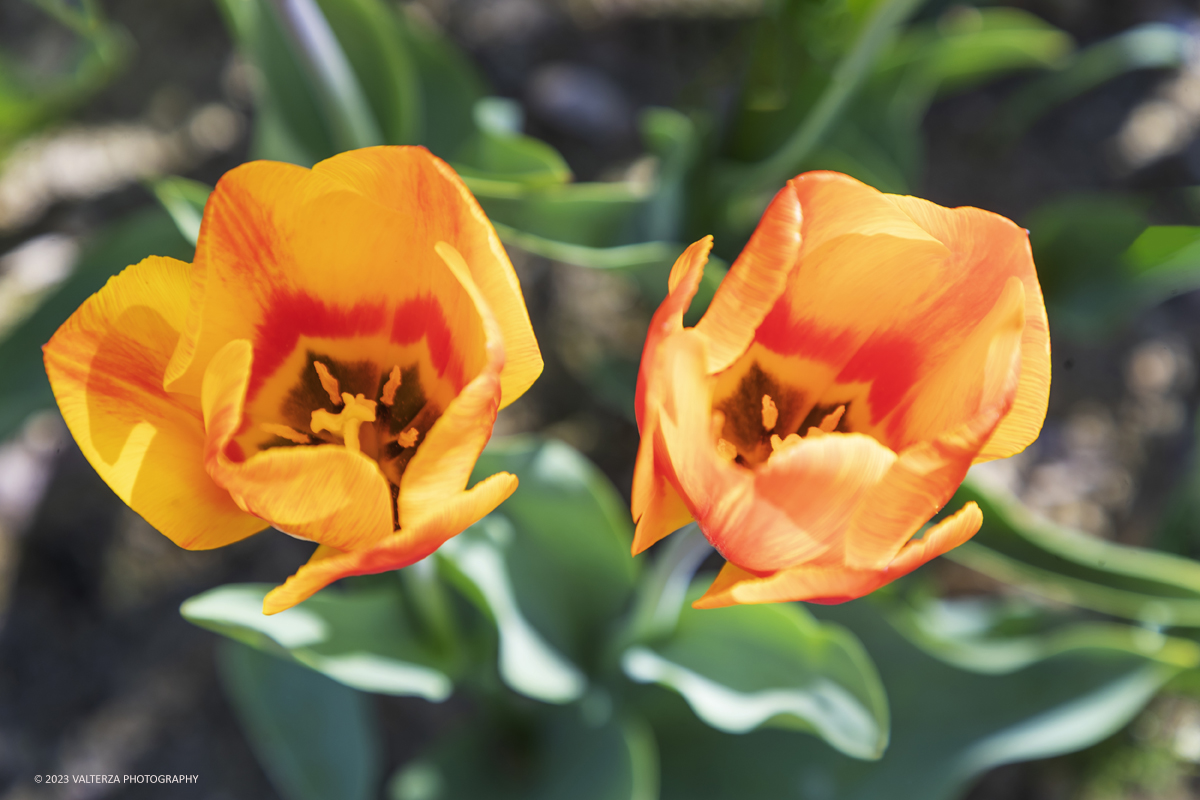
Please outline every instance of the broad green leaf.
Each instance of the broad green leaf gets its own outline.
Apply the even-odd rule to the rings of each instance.
[[[891,710],[891,741],[884,756],[868,764],[832,752],[814,740],[765,729],[741,735],[724,734],[694,721],[684,708],[665,706],[650,713],[662,759],[662,800],[704,800],[733,797],[743,800],[774,800],[791,795],[820,800],[955,800],[974,776],[1002,763],[1054,756],[1087,747],[1106,738],[1126,724],[1178,669],[1124,653],[1067,653],[1006,675],[984,675],[947,665],[906,641],[864,600],[840,606],[819,607],[820,618],[838,622],[856,633],[879,670]]]
[[[766,725],[798,729],[815,733],[841,752],[862,759],[879,758],[888,742],[888,711],[883,689],[873,665],[854,636],[839,626],[816,622],[798,605],[763,605],[704,610],[684,608],[674,634],[660,642],[631,648],[622,656],[622,668],[632,680],[643,683],[656,682],[681,693],[698,717],[714,728],[730,733],[744,733]]]
[[[453,690],[446,659],[429,647],[408,612],[397,581],[395,585],[348,592],[324,590],[295,607],[270,616],[262,614],[262,600],[272,586],[264,584],[235,584],[219,587],[184,601],[180,614],[195,624],[274,655],[293,660],[355,689],[393,695],[416,695],[435,702],[445,700]]]
[[[978,503],[984,514],[984,526],[974,539],[947,554],[952,560],[1047,599],[1157,626],[1200,627],[1200,563],[1165,553],[1111,543],[1036,517],[1011,495],[970,475],[947,508],[956,508],[970,499]]]
[[[575,706],[493,716],[483,720],[474,720],[436,746],[432,752],[402,767],[389,782],[389,800],[643,800],[655,800],[658,796],[658,765],[653,735],[645,723],[633,718],[614,716],[610,698],[596,695]]]
[[[9,437],[33,412],[53,406],[54,400],[44,370],[41,348],[67,318],[114,274],[152,254],[191,261],[193,249],[180,235],[170,217],[159,208],[133,214],[103,229],[86,246],[72,274],[44,298],[41,305],[10,332],[0,343],[0,369],[5,377],[0,393],[0,438]]]
[[[957,599],[933,598],[914,604],[899,601],[884,605],[889,621],[912,642],[939,659],[960,668],[987,674],[1008,674],[1057,655],[1077,651],[1110,651],[1134,654],[1180,668],[1200,667],[1200,646],[1190,640],[1165,636],[1157,630],[1113,622],[1083,621],[1015,599],[994,597],[970,597]]]
[[[364,695],[297,665],[233,642],[226,642],[218,652],[221,680],[253,749],[273,784],[286,800],[368,800],[375,797],[380,774],[378,734],[373,713]]]
[[[517,601],[530,622],[552,643],[584,667],[594,664],[599,653],[598,641],[625,608],[632,593],[639,565],[630,555],[632,528],[628,507],[606,477],[578,451],[557,440],[532,437],[516,437],[492,441],[475,465],[474,480],[505,470],[521,480],[518,489],[495,513],[510,522],[513,538],[505,558],[514,583]]]
[[[535,189],[513,181],[502,181],[468,174],[463,178],[492,220],[528,234],[563,243],[594,248],[604,248],[645,241],[640,232],[643,210],[655,187],[649,184],[622,182],[603,183],[597,182],[564,184]]]
[[[200,230],[204,208],[213,188],[202,183],[181,177],[173,176],[150,181],[150,187],[163,207],[171,217],[182,236],[192,245],[196,244]]]
[[[452,567],[451,576],[457,575],[459,584],[466,592],[494,621],[498,636],[498,669],[501,677],[510,688],[532,698],[552,703],[569,703],[581,698],[587,686],[587,679],[578,667],[563,657],[526,619],[518,602],[506,559],[513,537],[511,525],[505,518],[492,515],[445,543],[439,550],[439,557]]]
[[[1130,71],[1181,66],[1187,62],[1192,46],[1191,34],[1184,28],[1161,23],[1153,23],[1135,27],[1082,49],[1059,70],[1031,81],[1008,98],[999,116],[1009,136],[1015,138],[1021,134],[1046,112],[1072,98]]]

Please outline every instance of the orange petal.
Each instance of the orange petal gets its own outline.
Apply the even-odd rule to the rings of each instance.
[[[644,511],[638,518],[632,545],[632,555],[637,555],[665,537],[692,521],[693,518],[679,494],[668,481],[660,477],[656,477],[652,496]]]
[[[316,165],[314,171],[396,212],[410,224],[413,247],[432,247],[438,240],[447,242],[463,255],[474,281],[495,316],[503,335],[506,363],[501,379],[503,389],[502,408],[523,394],[542,372],[543,363],[515,272],[492,225],[467,187],[450,167],[422,147],[374,147],[342,153]]]
[[[517,477],[501,472],[481,481],[468,490],[448,499],[437,511],[422,518],[414,525],[397,532],[369,549],[339,554],[321,548],[307,564],[264,598],[264,614],[273,614],[297,604],[334,581],[347,576],[377,573],[405,567],[430,555],[445,541],[480,519],[509,497],[517,486]]]
[[[845,562],[852,567],[879,569],[888,563],[926,520],[942,508],[954,493],[980,451],[1012,407],[1018,387],[1024,307],[1022,284],[1011,278],[1009,289],[997,304],[994,325],[980,325],[973,346],[968,346],[943,370],[948,374],[932,376],[917,388],[925,393],[925,402],[932,406],[941,399],[947,407],[974,406],[975,416],[947,431],[945,426],[954,422],[942,420],[929,425],[926,433],[935,437],[908,447],[882,481],[864,499],[845,538]],[[972,387],[971,373],[983,366],[983,377]],[[964,386],[974,390],[965,398],[960,395]],[[934,408],[933,415],[943,415],[945,410]]]
[[[221,349],[211,361],[203,382],[202,403],[207,438],[204,452],[205,464],[212,479],[225,488],[241,507],[290,534],[344,550],[368,547],[393,534],[391,491],[375,460],[340,445],[272,448],[244,458],[233,440],[243,423],[243,409],[251,372],[253,354],[249,340],[235,340]]]
[[[719,286],[706,312],[695,328],[709,339],[708,373],[716,373],[725,369],[744,353],[754,339],[755,332],[784,290],[788,276],[797,262],[801,249],[802,207],[792,180],[772,200],[747,244]]]
[[[170,259],[150,257],[115,276],[72,315],[43,349],[47,374],[66,423],[87,459],[119,497],[178,545],[191,549],[206,549],[234,542],[266,527],[265,522],[244,512],[204,471],[204,434],[199,399],[165,391],[161,380],[186,318],[190,265]]]
[[[909,543],[885,570],[858,570],[839,565],[804,565],[782,570],[765,577],[756,576],[728,562],[708,591],[692,605],[696,608],[717,608],[731,605],[794,601],[803,601],[827,604],[845,602],[865,595],[909,573],[933,558],[970,539],[982,525],[982,514],[977,505],[971,501],[953,515],[930,528],[922,539]]]
[[[470,298],[486,332],[487,361],[483,369],[450,404],[431,428],[401,477],[398,507],[401,528],[406,528],[428,515],[435,514],[446,500],[462,492],[479,456],[490,437],[501,399],[502,385],[500,376],[506,356],[500,328],[461,254],[447,243],[439,242],[436,248],[446,267],[461,284],[463,290]]]

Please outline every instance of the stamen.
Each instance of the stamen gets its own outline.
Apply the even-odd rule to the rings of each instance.
[[[779,412],[777,407],[772,398],[765,393],[762,397],[762,422],[764,430],[769,432],[774,429],[778,421]]]
[[[829,433],[835,431],[847,407],[843,404],[832,412],[826,415],[820,424],[819,428],[822,432]]]
[[[398,444],[403,448],[409,448],[415,445],[420,436],[420,431],[415,427],[410,427],[399,435],[397,439]]]
[[[393,366],[388,379],[383,388],[380,400],[383,404],[390,406],[394,403],[395,395],[402,383],[401,370],[399,366]]]
[[[317,409],[312,412],[311,428],[315,434],[325,430],[342,436],[346,447],[354,452],[362,452],[359,437],[359,429],[364,422],[374,422],[376,418],[376,401],[368,400],[361,394],[353,396],[348,393],[342,393],[341,398],[345,405],[341,412],[334,414],[324,409]]]
[[[264,431],[275,436],[291,441],[297,444],[307,444],[311,442],[311,437],[288,426],[280,424],[270,423],[261,423],[259,427]]]
[[[770,441],[773,453],[778,451],[783,448],[789,447],[802,441],[799,434],[793,433],[781,439],[777,434],[772,434]]]
[[[338,406],[342,404],[342,400],[338,380],[333,376],[325,365],[318,361],[314,361],[314,367],[318,375],[322,386],[328,394],[330,399],[334,406]]]
[[[735,445],[721,437],[717,442],[716,448],[719,456],[726,461],[733,461],[738,455]]]

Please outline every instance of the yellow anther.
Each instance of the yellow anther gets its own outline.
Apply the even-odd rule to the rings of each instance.
[[[774,429],[778,421],[779,412],[777,407],[772,398],[765,393],[762,397],[762,422],[764,430],[769,432]]]
[[[826,415],[820,424],[819,428],[822,432],[829,433],[835,431],[839,423],[845,412],[845,405],[840,405],[832,412]]]
[[[315,360],[314,365],[322,386],[328,394],[333,405],[337,406],[342,404],[340,389],[338,381],[323,363]]]
[[[415,445],[420,436],[420,432],[416,427],[411,427],[399,435],[397,439],[398,444],[403,448],[409,448]]]
[[[326,431],[342,436],[346,448],[356,452],[361,452],[359,429],[364,422],[374,422],[376,418],[376,401],[368,400],[361,394],[354,396],[342,392],[340,400],[346,405],[337,415],[321,408],[312,412],[311,427],[314,433]]]
[[[402,381],[400,366],[393,366],[388,379],[382,390],[381,398],[381,402],[386,405],[391,406],[394,402],[396,392],[400,388]]]
[[[777,434],[772,434],[770,441],[772,449],[772,452],[776,452],[783,448],[789,447],[800,442],[801,438],[798,434],[793,433],[781,439]]]
[[[717,442],[716,448],[719,456],[726,461],[733,461],[738,455],[735,445],[721,437]]]
[[[270,423],[261,423],[259,427],[264,431],[275,436],[291,441],[298,444],[307,444],[311,442],[311,437],[288,426],[280,424]]]

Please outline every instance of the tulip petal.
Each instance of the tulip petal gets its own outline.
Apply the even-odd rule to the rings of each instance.
[[[437,514],[441,505],[464,490],[480,453],[491,435],[502,394],[501,374],[506,356],[501,330],[462,255],[448,243],[438,242],[435,249],[472,302],[486,332],[486,348],[488,359],[483,369],[449,405],[429,431],[401,477],[398,507],[400,527],[406,528],[428,515]]]
[[[432,554],[441,544],[490,512],[511,495],[517,486],[517,478],[509,473],[501,472],[488,477],[471,488],[449,499],[434,513],[425,515],[414,525],[396,532],[369,549],[338,554],[322,548],[302,567],[282,585],[271,591],[264,599],[263,613],[273,614],[291,607],[338,579],[353,575],[374,574],[408,566]]]
[[[1025,304],[1022,283],[1013,277],[985,324],[981,324],[952,360],[913,389],[915,393],[943,400],[944,408],[931,408],[934,418],[921,433],[934,438],[924,439],[905,449],[886,476],[866,497],[856,512],[845,538],[845,559],[848,566],[864,569],[882,569],[927,519],[941,509],[954,493],[973,461],[1012,407],[1019,382]],[[948,430],[945,407],[961,407],[973,404],[977,410],[972,418]],[[979,382],[970,379],[983,366]]]
[[[667,480],[656,476],[651,497],[642,514],[638,518],[631,550],[633,556],[639,554],[663,538],[693,521],[692,516],[679,494]]]
[[[1021,451],[1037,438],[1046,414],[1051,376],[1050,343],[1046,309],[1031,254],[1027,232],[1004,217],[974,208],[948,209],[918,198],[889,196],[890,200],[901,208],[923,227],[949,246],[970,253],[963,258],[965,271],[984,274],[987,281],[1020,279],[1024,290],[1024,326],[1021,345],[1021,377],[1013,407],[976,459],[976,463],[1011,456]],[[980,267],[987,264],[986,274]],[[967,251],[968,242],[973,248]]]
[[[198,392],[206,364],[220,347],[234,339],[249,339],[254,345],[254,367],[246,409],[258,422],[289,423],[275,418],[312,354],[367,362],[384,376],[393,366],[419,364],[423,393],[442,408],[482,367],[487,358],[481,323],[472,303],[436,253],[432,228],[449,224],[448,243],[458,238],[455,232],[483,224],[467,213],[435,225],[427,212],[404,214],[363,194],[322,169],[311,171],[273,162],[255,162],[233,169],[222,178],[209,201],[198,245],[189,325],[168,370],[167,387]],[[415,205],[429,200],[436,213],[448,213],[444,195],[459,196],[446,177],[432,167],[397,189],[413,195]],[[419,149],[410,155],[428,160],[434,158]],[[532,380],[525,370],[522,386]]]
[[[861,597],[910,572],[935,557],[970,539],[982,525],[982,512],[972,501],[950,517],[931,527],[922,539],[910,542],[884,570],[858,570],[839,565],[803,565],[781,570],[763,578],[728,562],[707,592],[692,605],[696,608],[715,608],[738,604],[802,601],[826,604],[843,602]]]
[[[417,247],[430,247],[439,240],[447,242],[463,255],[473,278],[501,328],[506,359],[501,379],[503,390],[501,408],[508,405],[523,394],[542,372],[543,362],[514,269],[492,225],[467,187],[450,167],[422,147],[374,147],[342,153],[316,165],[313,170],[412,221],[412,244]]]
[[[171,259],[150,257],[115,276],[69,318],[44,348],[46,370],[64,419],[87,459],[119,497],[175,543],[188,549],[206,549],[235,542],[266,527],[266,523],[240,509],[225,491],[211,480],[203,468],[204,428],[198,398],[164,391],[162,377],[186,319],[190,266]]]
[[[795,181],[790,181],[772,200],[747,244],[719,286],[704,316],[695,327],[709,339],[708,373],[716,373],[725,369],[744,353],[754,339],[756,330],[784,291],[788,277],[801,251],[802,207],[794,185]]]
[[[368,547],[393,534],[391,491],[377,463],[365,455],[335,444],[263,450],[243,459],[234,437],[243,425],[245,397],[252,370],[253,351],[249,340],[234,340],[217,352],[208,367],[203,384],[202,403],[207,438],[203,461],[212,479],[225,488],[240,506],[290,534],[343,550]]]

